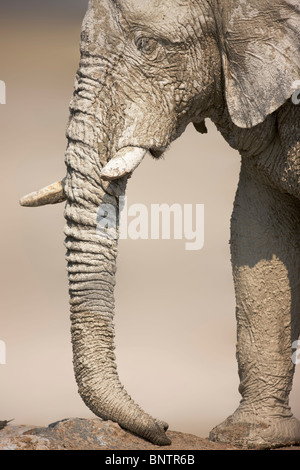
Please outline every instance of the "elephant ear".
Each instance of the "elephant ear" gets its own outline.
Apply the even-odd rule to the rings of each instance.
[[[217,0],[218,6],[218,20],[221,52],[225,82],[225,89],[227,104],[232,121],[239,127],[248,128],[256,125],[263,121],[266,117],[280,107],[295,92],[294,83],[300,79],[300,5],[299,0]]]

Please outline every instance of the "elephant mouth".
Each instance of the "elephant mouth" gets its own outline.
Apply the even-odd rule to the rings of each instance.
[[[146,147],[127,146],[121,148],[116,154],[104,167],[101,172],[101,178],[104,180],[109,181],[121,178],[122,177],[131,175],[134,170],[139,166],[147,154],[150,155],[156,159],[159,159],[163,154],[166,149],[164,148],[150,147],[146,148]]]
[[[166,148],[159,149],[157,148],[151,148],[150,147],[149,152],[153,158],[157,159],[161,158],[166,150]]]

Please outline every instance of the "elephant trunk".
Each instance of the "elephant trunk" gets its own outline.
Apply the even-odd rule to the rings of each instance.
[[[110,73],[97,61],[96,68],[90,66],[83,56],[75,84],[75,92],[70,105],[71,115],[67,131],[68,145],[65,158],[67,174],[63,180],[24,197],[20,201],[21,205],[34,207],[46,204],[54,204],[66,200],[65,213],[66,224],[65,228],[71,314],[71,327],[74,370],[79,392],[83,400],[90,410],[102,419],[115,421],[124,428],[159,445],[167,445],[171,442],[166,435],[167,424],[153,418],[142,410],[130,397],[120,382],[118,375],[114,351],[114,296],[118,235],[119,197],[125,194],[127,177],[140,163],[147,153],[147,149],[129,146],[118,148],[120,138],[125,131],[125,124],[121,119],[123,130],[118,127],[118,113],[112,99],[112,93],[108,93]],[[116,224],[112,234],[105,224],[101,223],[101,213],[104,220],[107,206],[114,210]],[[101,83],[101,79],[95,80],[92,73],[99,73],[107,78],[105,88]]]
[[[71,118],[68,130],[69,143],[66,154],[67,175],[65,180],[64,189],[67,200],[65,211],[66,224],[65,228],[71,312],[71,324],[74,370],[79,392],[83,400],[93,413],[105,420],[109,419],[118,423],[123,427],[159,445],[168,445],[171,441],[165,436],[166,425],[147,414],[133,401],[119,381],[114,352],[114,295],[117,249],[118,226],[114,238],[97,229],[99,221],[99,207],[108,204],[118,212],[118,197],[125,194],[126,177],[112,182],[105,182],[100,177],[103,167],[107,162],[109,141],[101,130],[105,128],[98,118],[93,118],[82,112],[75,112]]]

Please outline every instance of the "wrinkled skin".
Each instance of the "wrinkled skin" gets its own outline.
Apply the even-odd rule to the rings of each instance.
[[[82,28],[81,58],[70,108],[66,157],[67,174],[63,187],[66,200],[66,240],[70,294],[74,367],[80,395],[89,408],[99,417],[116,421],[125,428],[159,445],[171,443],[165,433],[167,425],[145,413],[129,396],[119,381],[115,362],[113,317],[117,240],[97,234],[97,211],[102,204],[118,205],[118,197],[125,194],[127,175],[112,180],[101,178],[101,171],[121,149],[132,147],[148,149],[156,159],[191,121],[201,133],[205,132],[204,118],[210,118],[230,145],[240,152],[242,159],[240,179],[231,222],[231,250],[237,309],[237,352],[242,400],[236,412],[211,432],[210,439],[252,448],[265,448],[300,442],[300,424],[293,416],[288,403],[294,370],[291,345],[300,334],[300,108],[290,101],[293,81],[300,79],[300,13],[297,0],[260,1],[214,0],[91,0]]]

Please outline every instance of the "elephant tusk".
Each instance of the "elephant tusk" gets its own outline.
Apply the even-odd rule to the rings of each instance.
[[[20,199],[20,205],[27,207],[36,207],[49,204],[54,204],[62,202],[66,200],[66,197],[64,189],[65,183],[65,178],[58,182],[52,184],[39,190],[40,191],[33,192],[25,196]]]
[[[134,171],[142,161],[148,152],[148,150],[143,148],[133,147],[124,147],[111,159],[103,169],[101,173],[101,178],[108,181],[116,179],[128,175]]]

